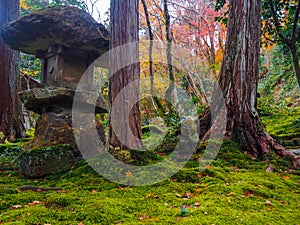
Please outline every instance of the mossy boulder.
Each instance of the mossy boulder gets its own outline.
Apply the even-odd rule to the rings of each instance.
[[[71,167],[75,162],[75,158],[73,149],[71,145],[62,144],[64,145],[59,145],[29,150],[30,151],[25,151],[21,153],[18,159],[18,166],[19,172],[27,177],[36,178],[43,177],[47,175],[57,173],[57,172]]]
[[[72,146],[75,157],[79,158],[81,157],[81,153],[77,146],[76,141],[74,135],[74,129],[72,125],[72,115],[67,110],[58,114],[51,112],[45,113],[41,115],[37,122],[33,141],[29,142],[24,145],[24,149],[27,150],[40,148],[44,148],[48,146],[53,146],[57,145],[68,144]],[[102,142],[106,141],[105,140],[105,135],[103,126],[99,120],[92,120],[85,124],[85,129],[80,132],[84,133],[80,136],[85,138],[79,141],[82,143],[87,142],[86,147],[94,137],[90,131],[95,125],[99,136]],[[89,114],[82,113],[81,117],[87,117]]]

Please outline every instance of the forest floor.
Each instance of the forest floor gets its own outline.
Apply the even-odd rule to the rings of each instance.
[[[103,178],[95,172],[83,161],[79,162],[70,170],[40,179],[27,179],[16,173],[14,158],[21,152],[20,143],[13,143],[1,147],[0,162],[0,224],[42,224],[71,224],[75,225],[102,224],[210,224],[271,224],[300,224],[300,214],[299,210],[300,196],[300,170],[291,170],[289,161],[283,159],[279,159],[273,154],[267,155],[268,163],[263,161],[257,162],[253,161],[249,155],[243,153],[234,142],[225,141],[216,160],[207,168],[199,173],[199,161],[200,153],[196,153],[183,169],[172,177],[162,182],[151,186],[131,187],[114,183]],[[49,191],[43,192],[25,191],[21,192],[17,189],[25,185],[29,185],[41,187],[60,187],[63,191]],[[274,167],[273,172],[266,172],[269,162]],[[182,213],[181,206],[185,206],[187,213]],[[275,127],[274,123],[270,122],[269,127]]]

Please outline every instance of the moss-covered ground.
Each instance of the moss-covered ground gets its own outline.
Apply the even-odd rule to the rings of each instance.
[[[280,143],[284,145],[288,148],[300,148],[300,107],[296,107],[294,108],[289,108],[289,110],[282,110],[275,114],[270,114],[269,116],[265,116],[261,117],[263,122],[265,125],[268,132]]]
[[[252,161],[251,157],[239,150],[234,142],[225,142],[216,160],[207,168],[199,173],[199,158],[202,154],[195,154],[186,167],[169,179],[152,186],[130,187],[113,183],[103,178],[95,172],[83,161],[79,162],[69,171],[39,179],[32,180],[24,178],[14,170],[15,164],[13,160],[19,151],[17,146],[1,146],[1,153],[6,152],[1,158],[0,185],[0,224],[10,224],[15,225],[20,224],[71,224],[75,225],[80,224],[180,224],[270,224],[300,224],[300,213],[299,209],[300,197],[299,171],[289,169],[289,162],[282,159],[278,159],[272,154],[267,157],[268,163]],[[62,191],[53,191],[41,192],[27,191],[21,192],[17,189],[24,185],[30,185],[42,187],[61,187]],[[273,164],[274,170],[271,174],[265,171],[269,163]],[[180,212],[182,204],[186,208],[187,214]]]

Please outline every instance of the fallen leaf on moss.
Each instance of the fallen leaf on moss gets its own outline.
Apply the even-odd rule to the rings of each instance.
[[[146,195],[146,199],[147,198],[151,197],[152,193],[150,191],[150,193]]]
[[[38,204],[42,204],[41,203],[40,201],[34,201],[31,203],[26,204],[29,206],[33,206]]]
[[[125,172],[125,176],[128,177],[132,177],[133,176],[132,172],[128,170],[129,171]]]
[[[193,195],[191,193],[187,192],[186,191],[185,195],[188,199],[189,198]]]
[[[24,207],[20,205],[15,205],[11,207],[10,206],[10,210],[22,208]]]
[[[265,204],[268,205],[272,205],[272,202],[268,200],[266,200]]]
[[[198,188],[194,190],[198,193],[201,193],[202,191],[202,189]]]
[[[199,202],[197,202],[193,204],[195,205],[193,206],[197,207],[201,205],[201,203]]]

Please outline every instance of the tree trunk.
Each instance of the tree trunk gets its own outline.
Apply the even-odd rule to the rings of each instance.
[[[110,44],[110,49],[112,50],[118,47],[123,46],[129,43],[135,42],[135,44],[131,44],[129,47],[121,48],[118,52],[114,51],[110,55],[110,71],[111,75],[109,79],[109,101],[110,105],[109,126],[109,144],[113,147],[119,147],[122,149],[138,149],[142,148],[141,135],[140,110],[139,105],[139,77],[140,69],[138,61],[139,56],[138,47],[138,0],[112,0],[110,12],[111,21]],[[122,62],[131,62],[130,65],[122,65]]]
[[[149,69],[151,84],[150,90],[151,96],[154,96],[154,81],[153,64],[153,40],[154,42],[153,34],[151,26],[150,17],[148,12],[147,5],[145,0],[142,0],[142,3],[144,11],[147,24],[148,28],[150,44],[149,42]]]
[[[166,121],[165,121],[168,126],[172,124],[171,119],[174,117],[178,117],[174,108],[174,107],[178,101],[177,89],[175,84],[175,79],[173,67],[172,48],[172,42],[171,25],[171,21],[169,12],[168,7],[168,0],[163,0],[163,10],[166,26],[166,31],[167,47],[166,49],[167,63],[169,78],[169,84],[165,94],[166,101],[167,99],[166,105],[169,111],[168,117]]]
[[[299,60],[297,52],[297,49],[295,45],[294,47],[290,48],[291,50],[292,59],[294,71],[298,84],[299,90],[300,88],[300,71]]]
[[[4,42],[0,34],[0,37],[0,102],[0,132],[3,132],[4,136],[10,141],[16,138],[24,137],[24,128],[21,121],[21,110],[18,97],[19,83],[19,52],[13,50],[8,46]],[[0,28],[6,23],[16,19],[19,17],[19,0],[2,0],[0,3]]]
[[[294,167],[299,166],[299,158],[280,145],[267,133],[265,128],[260,119],[256,108],[257,104],[257,93],[260,44],[261,12],[261,0],[230,0],[228,28],[225,53],[220,75],[219,80],[219,84],[223,92],[227,109],[227,123],[225,135],[226,139],[231,139],[238,143],[243,151],[247,151],[258,159],[260,159],[267,153],[273,150],[281,156],[290,156]],[[214,96],[213,101],[217,102],[217,96]]]

